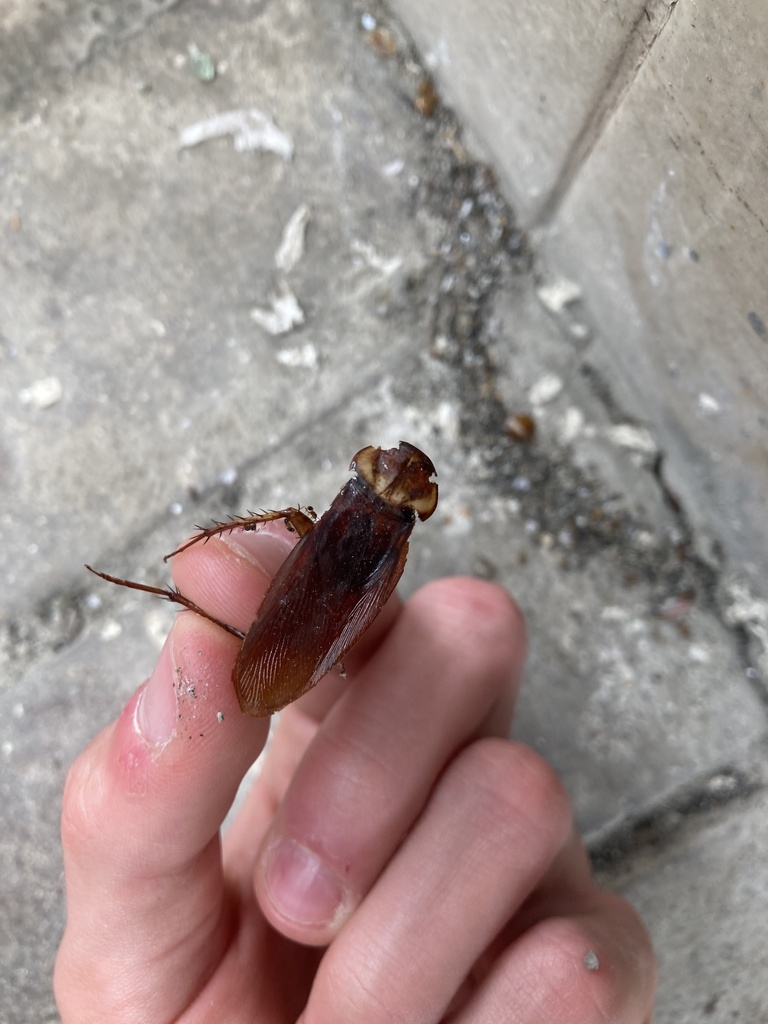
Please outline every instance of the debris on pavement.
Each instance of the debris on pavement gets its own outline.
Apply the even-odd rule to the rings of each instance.
[[[270,304],[269,308],[261,307],[254,307],[251,311],[251,318],[269,334],[276,336],[288,333],[295,327],[304,323],[304,313],[295,295],[286,282],[281,281],[278,293],[270,296]]]
[[[192,148],[204,142],[228,136],[232,137],[235,150],[239,152],[265,151],[274,153],[289,162],[292,158],[294,149],[292,138],[288,134],[277,127],[272,119],[256,108],[226,111],[183,128],[179,136],[179,149]]]
[[[189,64],[194,75],[201,83],[206,84],[213,82],[217,74],[215,62],[209,53],[201,51],[193,42],[188,45]]]
[[[310,210],[307,204],[302,204],[294,212],[285,225],[279,247],[275,255],[275,263],[278,269],[286,273],[290,272],[304,255],[306,229],[310,215]]]

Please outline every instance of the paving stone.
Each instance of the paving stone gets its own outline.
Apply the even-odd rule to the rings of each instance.
[[[487,170],[473,163],[448,112],[424,119],[411,103],[421,73],[410,52],[379,53],[360,20],[361,5],[251,5],[245,1],[221,8],[203,3],[103,7],[102,27],[91,33],[93,7],[73,3],[4,19],[0,51],[25,37],[14,58],[16,88],[2,95],[0,162],[10,184],[9,238],[0,266],[2,492],[0,561],[5,585],[0,596],[0,893],[9,913],[0,923],[0,1018],[11,1023],[55,1019],[49,975],[64,919],[57,820],[66,767],[148,673],[173,613],[167,605],[86,577],[82,561],[130,578],[162,583],[168,571],[160,559],[197,523],[249,508],[307,502],[322,511],[345,480],[350,457],[360,446],[410,440],[427,450],[439,469],[438,513],[415,533],[403,588],[459,571],[499,580],[516,594],[528,617],[532,651],[515,731],[553,761],[573,794],[578,822],[598,842],[624,821],[666,805],[679,790],[722,771],[766,734],[765,707],[747,677],[741,634],[724,624],[717,601],[718,561],[705,557],[685,509],[675,508],[658,474],[658,446],[626,412],[629,390],[606,383],[589,341],[588,311],[570,298],[566,331],[547,311],[525,241]],[[260,108],[294,141],[292,162],[270,152],[238,153],[228,137],[178,152],[180,130],[225,111]],[[283,274],[306,318],[284,337],[265,334],[250,315],[278,288]],[[651,872],[625,882],[645,903],[663,946],[689,909],[678,899],[665,925]],[[274,267],[286,223],[303,202],[310,208],[305,253],[289,272]],[[191,42],[227,64],[209,86],[195,79],[186,59]],[[529,414],[536,434],[526,442],[510,436],[509,417]],[[686,845],[673,871],[698,870],[698,846]],[[718,885],[716,850],[701,885]],[[544,296],[555,307],[568,289]],[[695,921],[707,928],[703,898]]]
[[[635,393],[629,406],[639,421],[654,428],[664,451],[667,481],[687,510],[698,532],[719,538],[730,571],[763,600],[751,619],[764,655],[768,647],[766,591],[768,539],[764,509],[768,423],[764,399],[767,390],[765,257],[768,207],[764,185],[766,174],[765,90],[755,69],[762,66],[761,45],[768,23],[765,5],[758,2],[744,4],[724,23],[714,8],[680,5],[571,188],[554,221],[545,249],[557,273],[579,282],[600,320],[601,331],[593,346],[593,359],[608,380],[626,381]]]
[[[765,906],[768,896],[766,874],[761,868],[768,839],[768,799],[763,789],[747,801],[735,803],[708,820],[686,823],[676,841],[656,854],[648,853],[640,858],[631,881],[624,879],[624,890],[642,914],[653,936],[661,968],[656,1024],[730,1024],[734,1021],[755,1022],[768,1020],[768,959],[765,946]]]
[[[412,4],[402,0],[393,0],[391,5],[412,32],[445,97],[471,129],[472,137],[499,170],[505,189],[526,224],[534,222],[579,145],[580,138],[612,84],[618,64],[635,48],[647,43],[667,11],[668,3],[607,3],[602,0],[581,0],[564,5],[547,5],[531,0],[515,3],[492,2],[479,6],[468,0],[452,3],[449,17],[439,0]]]
[[[242,494],[268,497],[271,506],[300,498],[323,510],[344,479],[350,451],[374,430],[385,444],[405,435],[430,452],[440,470],[441,501],[435,516],[415,532],[404,584],[406,592],[428,578],[459,571],[487,574],[512,588],[527,614],[531,637],[531,655],[515,733],[553,761],[571,790],[581,827],[595,834],[654,803],[660,796],[734,760],[744,743],[765,733],[764,714],[745,680],[724,628],[704,609],[689,609],[682,632],[677,622],[650,615],[652,588],[646,581],[629,585],[611,548],[578,565],[568,566],[568,550],[542,540],[545,529],[532,534],[519,506],[478,471],[478,462],[458,452],[438,426],[456,417],[423,414],[451,400],[445,368],[433,368],[434,378],[406,364],[365,396],[354,396],[301,445],[287,445],[241,475]],[[165,604],[93,580],[84,601],[85,632],[57,655],[39,660],[1,696],[2,748],[5,752],[2,863],[13,931],[4,937],[12,987],[21,984],[31,1006],[48,1005],[48,975],[62,925],[58,809],[65,768],[100,726],[113,717],[150,668],[172,614]],[[177,518],[151,534],[120,564],[140,578],[149,565],[152,579],[161,579],[160,553],[173,544],[167,530],[181,526]],[[193,508],[202,513],[210,495]],[[217,515],[231,509],[207,509]]]
[[[64,925],[62,862],[59,838],[59,821],[63,783],[69,764],[102,726],[115,717],[130,692],[150,668],[155,652],[141,629],[132,625],[131,615],[125,615],[122,635],[105,642],[102,626],[89,631],[62,654],[40,660],[15,686],[0,693],[0,757],[2,764],[0,783],[0,896],[4,910],[0,918],[0,1018],[9,1024],[58,1020],[51,988],[53,961]],[[131,666],[130,672],[116,670],[116,666]],[[145,612],[137,609],[132,618],[141,618]]]
[[[96,528],[102,545],[121,544],[178,502],[307,425],[374,373],[377,360],[409,349],[427,336],[427,309],[404,301],[409,281],[424,273],[428,237],[411,212],[414,188],[427,147],[420,116],[383,82],[389,69],[360,39],[361,30],[340,8],[322,13],[308,4],[267,6],[255,13],[242,3],[228,20],[206,5],[184,5],[101,57],[99,51],[69,76],[30,78],[4,111],[0,158],[6,183],[4,260],[0,273],[0,335],[2,347],[0,466],[3,491],[14,498],[0,512],[2,537],[27,536],[26,544],[0,544],[1,613],[69,585]],[[294,141],[292,161],[268,152],[236,152],[229,137],[179,151],[180,130],[221,113],[254,107],[267,113]],[[285,335],[271,336],[250,315],[288,285],[302,309],[306,322]],[[310,208],[305,257],[287,275],[274,266],[284,227],[302,203]],[[195,40],[227,68],[207,87],[194,79],[186,51]],[[0,40],[0,60],[15,36]]]

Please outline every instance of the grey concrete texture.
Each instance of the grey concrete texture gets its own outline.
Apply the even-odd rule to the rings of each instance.
[[[761,603],[752,617],[763,646],[768,622],[768,532],[764,512],[768,473],[765,453],[768,440],[768,296],[764,266],[768,253],[768,131],[763,42],[768,32],[768,9],[760,3],[729,7],[680,4],[641,69],[629,93],[582,168],[552,222],[546,247],[548,259],[567,277],[577,279],[599,317],[610,376],[632,380],[632,408],[642,421],[652,425],[667,455],[666,477],[689,510],[698,530],[720,537],[735,584],[747,583]]]
[[[523,0],[514,4],[493,2],[481,6],[468,0],[454,0],[448,17],[438,0],[413,5],[405,0],[393,0],[391,6],[408,26],[447,97],[498,171],[504,188],[524,225],[538,221],[574,157],[583,147],[584,126],[602,104],[618,66],[632,61],[658,30],[673,3],[668,0],[614,2],[579,0],[566,4],[543,3],[539,0]]]
[[[9,70],[1,95],[0,433],[2,603],[0,607],[0,1021],[56,1021],[49,976],[64,914],[58,828],[60,795],[67,766],[98,729],[112,719],[151,667],[173,613],[167,605],[86,577],[82,562],[152,584],[167,580],[161,558],[198,522],[247,509],[307,502],[322,511],[346,478],[349,459],[360,446],[410,440],[428,452],[439,469],[440,503],[436,516],[415,533],[403,590],[456,571],[496,579],[513,591],[529,619],[531,654],[515,732],[556,764],[607,879],[637,896],[666,967],[658,1020],[679,1020],[676,977],[685,975],[674,922],[695,932],[710,927],[707,893],[720,891],[719,866],[740,868],[746,845],[729,846],[716,820],[697,812],[695,843],[665,832],[671,813],[684,820],[716,791],[715,812],[741,821],[744,844],[762,828],[757,767],[766,727],[764,691],[746,653],[746,633],[722,616],[717,566],[659,472],[659,451],[624,408],[622,389],[609,385],[575,321],[552,318],[542,303],[535,255],[487,168],[469,156],[459,123],[443,105],[425,117],[424,68],[402,29],[378,5],[232,2],[91,5],[74,1],[54,8],[0,7],[0,65]],[[763,920],[754,893],[736,889],[720,904],[732,955]],[[697,907],[668,898],[668,878],[684,877],[710,842],[712,871],[702,873]],[[180,150],[181,131],[229,112],[256,109],[271,118],[274,130],[252,113],[217,122],[223,136]],[[307,207],[305,241],[286,257],[285,229]],[[723,954],[716,940],[700,947],[704,972]],[[219,63],[215,81],[204,83],[205,67],[193,46]],[[647,846],[662,833],[666,843],[650,871]],[[754,865],[754,891],[766,892],[768,879],[761,862]],[[752,1007],[747,988],[721,1005]]]
[[[766,1018],[766,985],[768,962],[765,945],[765,876],[754,867],[764,860],[768,837],[768,807],[765,794],[765,748],[748,753],[739,772],[713,776],[696,803],[670,810],[662,829],[657,821],[653,839],[637,857],[629,859],[614,879],[647,920],[655,921],[655,941],[660,954],[659,1020],[688,1024],[699,1024],[703,1021],[736,1021],[763,1022]],[[727,794],[740,793],[737,802],[731,803]],[[756,909],[751,914],[742,912],[750,905]],[[725,806],[716,807],[725,796]]]
[[[395,0],[393,4],[417,40],[440,88],[466,121],[481,152],[489,154],[521,220],[536,239],[540,274],[564,314],[580,299],[579,341],[591,336],[593,361],[621,396],[624,409],[651,429],[664,455],[664,475],[670,491],[681,497],[694,520],[700,542],[724,569],[721,597],[723,612],[750,632],[754,658],[768,672],[768,535],[763,509],[768,477],[765,450],[768,439],[768,311],[764,267],[768,257],[764,53],[768,11],[760,0],[734,6],[721,0],[701,6],[690,0],[657,0],[638,4],[583,0],[566,5],[537,0],[520,3],[453,4],[449,15],[437,0],[414,5]]]

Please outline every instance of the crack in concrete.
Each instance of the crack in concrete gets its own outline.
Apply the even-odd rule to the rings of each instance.
[[[85,626],[85,610],[82,593],[78,594],[55,593],[45,599],[23,616],[0,622],[0,665],[7,667],[25,665],[46,654],[60,650],[74,642]],[[6,684],[11,685],[11,676],[6,675]],[[0,683],[0,691],[5,687]]]
[[[659,851],[669,847],[692,820],[705,817],[709,820],[712,816],[736,803],[743,803],[755,794],[765,790],[765,780],[760,769],[745,768],[732,765],[724,765],[701,778],[685,785],[649,809],[610,824],[587,842],[592,866],[604,876],[611,876],[631,869],[633,859],[642,854]]]
[[[531,225],[531,230],[544,230],[551,224],[586,163],[602,138],[610,122],[624,101],[665,30],[678,0],[649,0],[637,16],[616,59],[608,70],[606,83],[566,155],[555,183],[539,209]]]

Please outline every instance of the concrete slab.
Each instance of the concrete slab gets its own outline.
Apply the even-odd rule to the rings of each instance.
[[[652,425],[666,454],[665,475],[699,532],[719,537],[727,553],[730,571],[762,601],[745,620],[763,648],[754,655],[768,666],[766,526],[764,500],[768,476],[765,453],[768,436],[766,332],[768,317],[764,270],[767,238],[765,89],[760,80],[761,42],[768,28],[768,14],[763,3],[744,4],[724,21],[716,8],[681,4],[562,205],[544,247],[558,273],[578,281],[601,320],[601,335],[593,347],[593,357],[608,379],[624,381],[635,394],[627,404],[641,422]]]
[[[64,925],[62,862],[58,833],[63,779],[74,754],[88,743],[98,729],[116,716],[138,679],[150,669],[155,650],[147,644],[141,625],[145,611],[137,607],[134,613],[121,609],[122,634],[105,643],[103,628],[93,628],[59,656],[43,659],[11,688],[0,693],[1,742],[0,811],[2,834],[0,841],[0,898],[3,908],[0,923],[0,1018],[10,1024],[58,1021],[51,986],[53,960]],[[115,664],[136,665],[136,674],[114,673]]]
[[[454,373],[437,359],[405,361],[364,396],[352,394],[342,408],[320,422],[303,444],[285,444],[255,466],[242,467],[238,481],[243,494],[277,505],[299,498],[323,509],[345,477],[349,453],[374,433],[384,444],[406,435],[430,452],[440,470],[441,502],[435,517],[415,535],[404,582],[406,591],[428,578],[459,571],[493,576],[517,594],[528,617],[533,647],[515,732],[555,763],[572,792],[581,826],[595,835],[610,828],[627,814],[640,813],[677,788],[735,758],[743,745],[766,731],[761,706],[745,682],[731,639],[706,607],[687,609],[683,623],[651,613],[657,593],[651,580],[626,581],[627,552],[612,544],[579,556],[579,541],[569,547],[550,532],[557,509],[540,508],[537,530],[531,528],[534,512],[504,487],[510,477],[487,476],[488,449],[465,452],[445,424],[459,421],[462,411]],[[0,1006],[24,1008],[14,1020],[45,1019],[51,1008],[48,980],[63,921],[57,810],[66,767],[99,727],[109,721],[149,670],[173,613],[165,603],[90,580],[78,606],[86,627],[75,642],[36,660],[0,694],[0,746],[4,759],[0,863],[5,899],[12,912],[7,933],[0,937],[8,989],[0,992]],[[163,579],[160,557],[186,531],[175,517],[143,537],[141,544],[104,567],[140,578]],[[185,510],[197,521],[230,511],[226,495],[214,490]],[[542,450],[536,456],[562,488],[567,470],[566,455]],[[652,544],[648,567],[663,565]]]
[[[360,38],[362,29],[337,9],[328,15],[302,5],[239,9],[237,32],[212,9],[189,4],[122,43],[112,57],[84,61],[75,74],[30,78],[7,101],[0,150],[4,179],[4,251],[0,279],[0,336],[2,340],[0,471],[7,501],[0,514],[2,537],[28,536],[26,544],[0,544],[1,613],[69,584],[97,522],[101,551],[134,535],[156,516],[283,440],[339,402],[352,382],[365,383],[378,357],[407,350],[428,332],[428,310],[410,303],[406,318],[398,315],[405,289],[416,284],[426,264],[428,238],[410,212],[427,146],[420,115],[393,90],[382,87],[389,68]],[[181,130],[222,113],[253,108],[266,112],[293,141],[291,161],[273,152],[237,152],[228,136],[180,151]],[[309,208],[305,256],[287,273],[274,265],[285,225],[302,204]],[[304,320],[281,335],[254,322],[252,310],[285,308],[288,287]],[[188,47],[194,43],[212,52],[222,71],[209,86],[197,80],[189,67]],[[16,32],[0,39],[2,60],[11,58]]]
[[[552,759],[572,790],[581,827],[600,837],[628,815],[653,814],[677,791],[715,773],[766,732],[764,706],[746,678],[740,639],[723,621],[715,600],[718,577],[681,507],[674,508],[658,477],[658,444],[627,415],[623,389],[606,387],[579,304],[565,334],[543,306],[530,252],[489,171],[471,160],[448,111],[424,118],[411,103],[423,73],[408,50],[392,51],[361,22],[361,5],[254,5],[242,3],[170,5],[163,17],[116,21],[90,45],[88,4],[57,8],[63,47],[86,45],[86,58],[68,65],[57,48],[54,15],[15,12],[14,32],[26,33],[29,53],[53,54],[36,77],[30,62],[4,101],[0,151],[14,203],[0,269],[4,372],[0,384],[3,504],[0,537],[5,587],[0,598],[0,888],[10,915],[0,925],[0,1016],[10,1024],[56,1019],[48,978],[63,919],[57,804],[66,767],[98,727],[110,719],[149,669],[171,615],[165,605],[84,577],[82,561],[149,582],[164,578],[161,557],[197,522],[250,507],[300,501],[324,508],[344,479],[349,458],[361,445],[410,439],[428,451],[440,470],[439,512],[415,537],[404,586],[456,571],[498,579],[516,593],[530,619],[532,653],[517,732]],[[224,110],[262,108],[295,143],[292,162],[273,152],[236,152],[229,137],[177,152],[178,131]],[[271,336],[253,320],[283,276],[306,316],[286,335]],[[305,201],[310,210],[305,252],[290,271],[274,266],[286,223]],[[207,87],[191,74],[188,45],[193,42],[228,64]],[[531,415],[536,437],[516,438],[509,417]],[[264,131],[253,117],[240,130]]]
[[[470,128],[472,138],[498,169],[504,189],[526,225],[534,222],[595,131],[595,125],[610,105],[619,68],[632,66],[667,17],[670,5],[666,0],[650,3],[634,0],[620,4],[603,0],[580,0],[565,5],[545,4],[532,0],[511,4],[498,1],[479,5],[468,0],[452,3],[449,10],[438,0],[412,4],[404,0],[393,0],[391,5],[413,35],[446,98]]]
[[[766,876],[760,869],[768,839],[768,801],[763,787],[758,793],[702,820],[693,819],[674,830],[657,851],[647,850],[633,865],[631,880],[623,874],[623,889],[647,921],[653,935],[660,964],[660,978],[656,1024],[729,1024],[734,1020],[756,1022],[768,1019],[767,962],[764,939],[765,931]],[[719,783],[713,779],[713,794]]]

